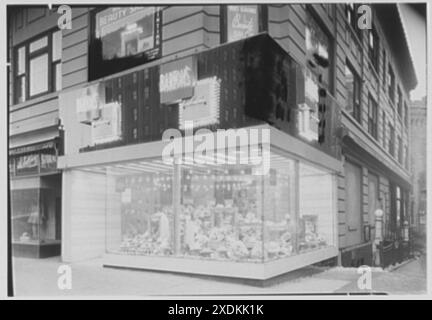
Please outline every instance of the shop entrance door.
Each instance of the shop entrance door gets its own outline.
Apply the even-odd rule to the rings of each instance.
[[[375,237],[375,212],[377,208],[378,210],[380,203],[379,205],[378,178],[377,176],[373,174],[369,174],[368,181],[368,198],[369,220],[369,224],[371,227],[371,232],[370,236],[372,241]]]
[[[346,203],[346,211],[347,223],[346,234],[347,246],[351,246],[353,245],[360,244],[362,240],[361,231],[362,218],[361,216],[362,212],[361,189],[361,185],[362,181],[361,176],[361,168],[355,165],[345,161],[345,181]]]

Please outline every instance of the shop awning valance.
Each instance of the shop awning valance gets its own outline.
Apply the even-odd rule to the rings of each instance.
[[[18,155],[35,152],[48,149],[55,149],[56,147],[56,141],[54,140],[48,140],[50,141],[46,141],[29,145],[19,147],[15,148],[9,150],[9,155],[12,156]]]

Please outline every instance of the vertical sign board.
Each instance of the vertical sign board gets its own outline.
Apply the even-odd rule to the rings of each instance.
[[[254,35],[258,33],[258,5],[241,5],[237,6],[236,5],[232,6],[227,6],[227,38],[228,42],[234,41],[249,37]]]
[[[160,70],[159,82],[160,100],[161,104],[171,103],[192,97],[195,84],[197,80],[197,61],[196,56],[186,57],[186,58],[177,60],[161,65]]]

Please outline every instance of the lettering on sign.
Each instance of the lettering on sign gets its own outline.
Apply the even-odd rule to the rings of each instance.
[[[248,6],[228,6],[227,18],[228,20],[228,41],[234,41],[249,37],[258,33],[258,5],[250,5]]]
[[[160,71],[159,86],[161,103],[170,103],[185,99],[192,97],[195,84],[197,80],[197,62],[195,57],[189,57],[184,59],[178,60],[162,65]]]

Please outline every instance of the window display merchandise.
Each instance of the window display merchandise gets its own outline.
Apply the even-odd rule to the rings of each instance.
[[[164,164],[159,160],[145,160],[127,163],[106,170],[108,191],[107,220],[107,252],[111,254],[150,256],[162,256],[206,260],[259,263],[281,259],[334,245],[333,188],[334,175],[326,171],[272,152],[270,173],[266,175],[254,175],[254,165],[225,164],[205,165],[192,164],[174,165],[177,169]]]
[[[13,243],[32,244],[40,244],[60,241],[57,218],[59,219],[56,209],[56,190],[48,188],[12,190],[11,195],[12,221],[12,235]]]

